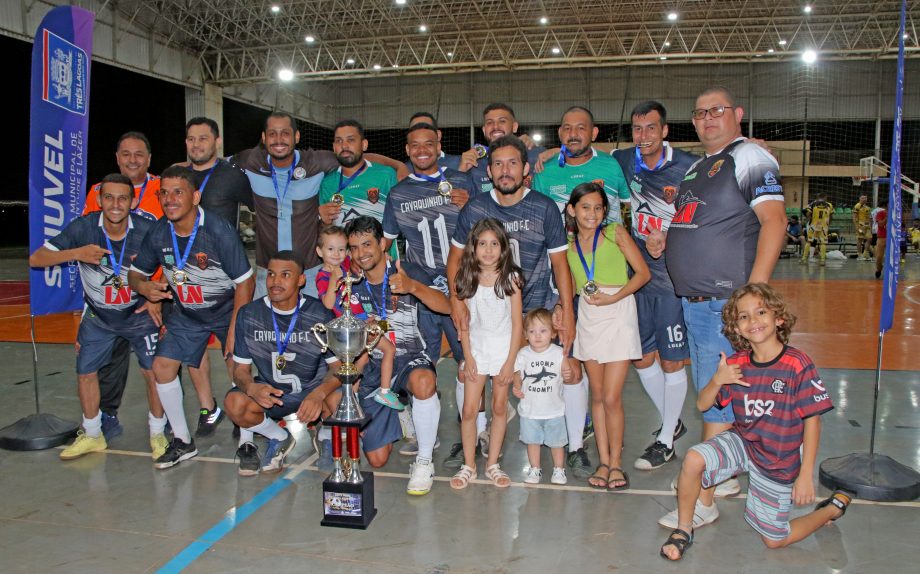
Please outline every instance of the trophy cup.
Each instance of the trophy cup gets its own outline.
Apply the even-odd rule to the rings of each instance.
[[[366,350],[369,354],[384,333],[377,324],[369,328],[366,323],[352,314],[350,302],[352,286],[359,279],[347,273],[343,280],[342,315],[326,324],[318,323],[311,329],[323,352],[330,348],[342,364],[335,374],[342,384],[341,391],[342,397],[333,416],[324,420],[323,424],[331,427],[334,470],[323,482],[324,526],[366,529],[377,512],[374,506],[374,477],[372,472],[361,472],[359,462],[360,452],[359,431],[368,421],[352,386],[360,376],[353,362]],[[348,459],[343,461],[341,431],[346,430]]]

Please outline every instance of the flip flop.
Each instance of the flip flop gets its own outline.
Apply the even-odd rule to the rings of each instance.
[[[620,468],[616,468],[610,468],[608,474],[606,488],[612,491],[629,489],[629,478],[626,472]],[[616,472],[621,474],[623,478],[611,478],[610,475]],[[622,482],[622,484],[615,485],[613,484],[618,482]]]
[[[589,485],[593,488],[604,490],[608,488],[608,482],[610,467],[605,464],[599,464],[594,472],[587,480]],[[601,473],[602,468],[608,469],[606,473]],[[600,483],[592,482],[592,479],[596,479],[600,481]]]

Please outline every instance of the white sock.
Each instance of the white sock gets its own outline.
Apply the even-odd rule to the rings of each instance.
[[[318,439],[321,441],[330,440],[331,442],[332,436],[332,432],[330,427],[323,425],[320,429],[318,435]]]
[[[412,416],[416,431],[418,443],[418,450],[417,461],[427,465],[431,460],[434,446],[436,442],[440,415],[440,402],[436,392],[432,397],[423,400],[414,397],[412,403]]]
[[[665,404],[665,375],[659,362],[655,361],[651,366],[641,369],[637,368],[636,371],[647,394],[652,401],[659,415],[660,420],[664,418]]]
[[[174,379],[166,384],[157,384],[156,389],[167,418],[172,427],[173,435],[188,444],[191,440],[183,408],[183,395],[181,386],[178,376]]]
[[[97,411],[97,414],[92,418],[83,417],[83,428],[86,435],[92,438],[98,438],[101,434],[102,425],[101,416],[101,411]]]
[[[476,422],[477,434],[479,434],[485,431],[487,426],[487,419],[485,411],[480,411],[477,416]]]
[[[238,443],[238,446],[241,446],[247,443],[254,443],[254,434],[251,430],[244,428],[240,428],[240,435]]]
[[[270,439],[277,440],[284,440],[287,436],[287,432],[274,420],[266,416],[261,423],[251,427],[248,427],[247,430],[260,434]]]
[[[665,385],[665,411],[662,420],[662,430],[659,436],[658,440],[669,447],[673,447],[673,433],[677,425],[682,409],[687,391],[688,383],[686,370],[682,368],[674,373],[664,373]]]
[[[459,381],[459,377],[455,380],[456,384],[455,397],[458,411],[461,417],[462,417],[465,393],[465,385]]]
[[[563,397],[565,405],[565,418],[568,437],[568,452],[574,452],[583,447],[583,435],[588,407],[588,385],[587,378],[585,374],[580,382],[573,385],[563,385]]]
[[[150,435],[153,436],[159,434],[164,434],[167,423],[167,418],[165,415],[161,417],[155,417],[152,413],[148,411],[148,423]]]

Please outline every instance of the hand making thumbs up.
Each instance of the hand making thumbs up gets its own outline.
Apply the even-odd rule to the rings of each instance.
[[[390,275],[389,280],[391,292],[396,295],[411,294],[416,290],[417,283],[401,270],[401,260],[396,260],[395,264],[396,268],[396,273]]]

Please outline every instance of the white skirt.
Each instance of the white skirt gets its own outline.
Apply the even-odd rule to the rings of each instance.
[[[601,364],[617,361],[641,359],[642,355],[641,338],[639,331],[636,303],[633,294],[612,305],[598,306],[587,304],[584,297],[579,298],[578,317],[573,352],[574,357],[581,361],[594,360]],[[622,287],[598,287],[601,293],[616,294]]]

